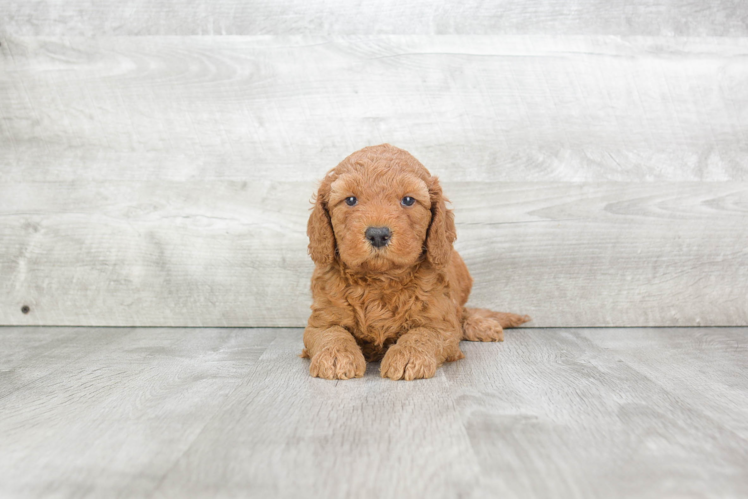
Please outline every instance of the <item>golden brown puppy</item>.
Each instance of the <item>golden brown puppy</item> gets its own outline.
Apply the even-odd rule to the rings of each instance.
[[[453,249],[456,233],[452,211],[447,209],[438,180],[407,151],[385,144],[365,148],[349,156],[326,175],[319,188],[308,224],[309,252],[316,265],[311,286],[313,297],[312,312],[305,330],[303,357],[311,358],[310,371],[312,376],[330,379],[346,379],[363,376],[367,361],[381,360],[380,375],[396,380],[430,378],[442,363],[464,358],[459,346],[460,340],[483,341],[503,341],[503,328],[518,326],[530,317],[465,307],[473,281],[460,255]]]

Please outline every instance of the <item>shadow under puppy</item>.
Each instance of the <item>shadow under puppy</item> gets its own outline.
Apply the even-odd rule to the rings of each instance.
[[[326,175],[319,188],[308,223],[309,252],[316,265],[311,286],[313,297],[312,312],[305,330],[303,357],[311,358],[310,375],[328,379],[346,379],[364,376],[367,361],[381,360],[380,374],[393,380],[431,378],[442,363],[463,358],[459,341],[503,341],[503,328],[517,326],[531,319],[526,316],[465,307],[473,282],[465,263],[453,247],[456,236],[453,212],[447,209],[439,182],[422,164],[406,151],[385,144],[365,148],[350,155]]]

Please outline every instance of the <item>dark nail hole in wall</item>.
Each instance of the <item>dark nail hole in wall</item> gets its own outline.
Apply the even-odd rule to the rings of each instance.
[[[24,305],[23,307],[22,305],[21,312],[24,314],[28,314],[30,311],[30,307],[26,305]]]

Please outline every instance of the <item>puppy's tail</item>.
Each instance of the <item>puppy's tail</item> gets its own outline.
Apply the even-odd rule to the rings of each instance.
[[[527,322],[531,321],[531,317],[527,315],[522,315],[511,313],[501,312],[497,312],[486,309],[476,308],[464,308],[464,318],[477,317],[488,318],[496,320],[500,324],[502,328],[511,328],[519,326]]]
[[[529,316],[510,313],[497,312],[486,309],[470,308],[465,308],[463,311],[462,326],[463,330],[463,340],[489,342],[504,341],[504,336],[503,329],[516,327],[531,320]]]

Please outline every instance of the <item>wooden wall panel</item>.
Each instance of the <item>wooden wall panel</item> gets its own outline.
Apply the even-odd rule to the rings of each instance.
[[[312,182],[350,153],[367,145],[388,142],[407,149],[446,181],[713,181],[748,181],[748,39],[687,39],[583,37],[423,37],[382,36],[338,38],[300,37],[122,37],[93,39],[4,38],[1,44],[3,70],[0,74],[0,181],[199,179],[252,180],[294,179]]]
[[[313,184],[288,182],[174,181],[0,183],[0,276],[0,324],[211,326],[304,326],[310,301],[308,286],[313,265],[306,254],[305,226]],[[742,325],[748,323],[748,183],[500,183],[466,182],[444,184],[457,210],[458,247],[476,279],[471,304],[532,314],[535,326]],[[24,305],[31,307],[27,315],[20,311]]]
[[[308,312],[311,263],[306,254],[305,221],[314,182],[344,157],[363,146],[388,142],[409,150],[441,178],[459,216],[458,246],[476,277],[473,304],[533,314],[536,326],[667,326],[748,324],[748,37],[748,9],[743,1],[717,1],[553,2],[549,0],[451,3],[366,4],[176,0],[165,2],[27,2],[0,0],[0,255],[0,324],[187,326],[302,326]]]
[[[340,34],[548,34],[562,35],[591,34],[616,35],[745,36],[748,32],[748,7],[743,0],[578,0],[571,2],[552,0],[513,0],[411,1],[387,0],[372,2],[341,0],[129,0],[125,1],[103,0],[1,0],[0,7],[8,32],[24,35],[86,36],[109,35],[235,35]]]

